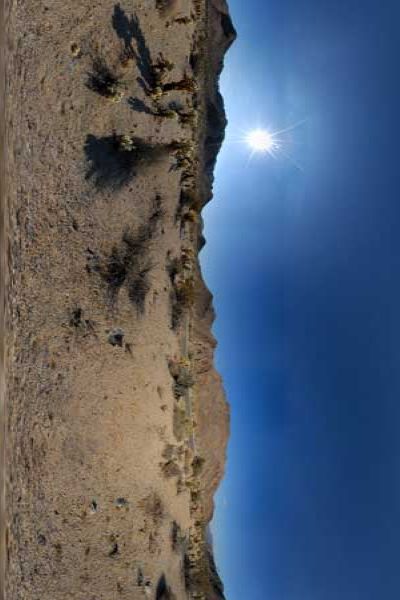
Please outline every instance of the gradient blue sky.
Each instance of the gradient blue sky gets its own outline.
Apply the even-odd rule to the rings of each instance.
[[[400,109],[400,4],[394,1],[260,0],[229,0],[239,38],[228,54],[221,84],[230,123],[216,171],[215,198],[205,211],[207,245],[201,254],[206,281],[213,292],[218,316],[214,329],[219,342],[217,365],[223,376],[232,411],[232,429],[227,474],[219,493],[214,527],[217,558],[229,600],[400,600],[400,581],[400,209],[399,113]],[[302,168],[285,158],[254,157],[249,163],[247,147],[237,141],[245,131],[263,124],[277,130],[305,119],[304,123],[287,135],[284,149]]]

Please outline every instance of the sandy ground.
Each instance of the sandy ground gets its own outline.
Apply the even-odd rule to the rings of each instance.
[[[15,1],[8,4],[7,101],[7,226],[9,259],[6,420],[5,599],[10,600],[90,600],[156,598],[222,598],[222,593],[204,542],[204,530],[212,514],[212,497],[223,473],[228,426],[228,411],[219,377],[213,370],[212,305],[199,271],[197,253],[201,243],[201,206],[209,199],[213,162],[225,123],[215,85],[223,53],[233,38],[224,2],[189,1],[43,1]],[[212,440],[207,439],[207,423],[212,422]]]

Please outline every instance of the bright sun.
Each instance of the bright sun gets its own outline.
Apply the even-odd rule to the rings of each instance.
[[[247,144],[251,147],[254,152],[267,152],[271,153],[275,149],[277,148],[277,144],[275,140],[273,135],[266,130],[262,129],[256,129],[251,131],[247,134],[246,139]]]

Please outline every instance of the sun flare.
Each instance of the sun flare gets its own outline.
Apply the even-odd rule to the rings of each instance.
[[[277,149],[277,143],[274,137],[271,133],[264,129],[254,129],[248,133],[246,137],[246,141],[249,147],[255,152],[270,153]]]

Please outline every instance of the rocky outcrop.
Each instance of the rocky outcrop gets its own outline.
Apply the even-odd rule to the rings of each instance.
[[[223,99],[219,91],[218,80],[223,67],[223,57],[236,38],[236,32],[233,26],[226,1],[222,0],[210,0],[208,16],[208,31],[209,41],[208,58],[210,66],[206,87],[207,92],[206,119],[205,157],[204,162],[206,175],[212,187],[214,169],[217,156],[223,141],[227,122],[224,108]]]
[[[212,301],[212,295],[206,286],[199,269],[197,276],[195,304],[192,312],[191,325],[191,348],[196,378],[195,398],[196,451],[204,460],[201,476],[203,500],[203,548],[198,585],[207,600],[224,600],[224,588],[215,564],[212,542],[208,538],[207,531],[214,512],[214,496],[224,474],[227,444],[230,430],[229,425],[230,413],[221,378],[214,366],[214,353],[217,343],[211,331],[215,316]],[[204,107],[205,120],[202,140],[203,148],[203,155],[201,163],[201,185],[203,204],[211,200],[216,159],[224,139],[227,122],[223,100],[219,90],[219,79],[223,66],[223,57],[237,36],[225,0],[212,0],[208,3],[206,56],[209,67],[205,73],[204,90]],[[199,249],[206,242],[199,230]]]
[[[193,350],[198,386],[197,390],[198,398],[196,416],[199,451],[205,459],[203,479],[206,492],[205,507],[205,514],[207,521],[211,520],[213,512],[213,498],[224,472],[226,448],[229,435],[229,407],[226,400],[221,378],[215,369],[213,360],[216,343],[211,331],[215,316],[212,304],[212,297],[199,272],[197,294],[192,326],[193,336]],[[227,122],[223,100],[219,90],[219,79],[223,66],[223,57],[237,36],[233,26],[225,0],[210,0],[207,13],[208,25],[207,62],[210,66],[204,84],[206,113],[204,140],[203,184],[205,188],[205,197],[207,201],[212,198],[212,188],[215,164],[225,133]]]

